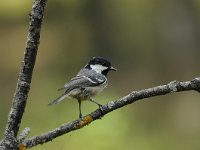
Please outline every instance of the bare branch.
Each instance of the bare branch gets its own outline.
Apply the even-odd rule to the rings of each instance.
[[[111,101],[107,104],[91,113],[85,116],[83,119],[79,120],[75,120],[69,123],[64,124],[57,128],[49,132],[28,139],[23,142],[26,147],[28,148],[51,141],[57,137],[58,137],[69,132],[79,129],[87,125],[95,120],[102,118],[105,115],[112,111],[120,108],[124,106],[132,103],[139,100],[155,96],[163,95],[175,92],[179,92],[183,91],[194,90],[200,92],[200,77],[194,79],[190,81],[183,82],[173,81],[166,85],[162,85],[155,87],[138,91],[134,91],[126,96],[115,101]]]
[[[30,14],[30,21],[29,30],[27,38],[26,47],[24,58],[22,62],[16,87],[16,90],[14,95],[11,109],[9,113],[8,120],[5,131],[4,136],[4,140],[3,139],[0,144],[1,146],[3,142],[6,144],[5,139],[16,139],[16,137],[18,133],[21,121],[25,108],[28,95],[30,87],[32,77],[32,73],[33,71],[37,53],[38,48],[39,44],[41,25],[44,13],[44,10],[46,3],[47,0],[35,0],[34,4],[33,2],[32,10]]]
[[[17,139],[19,143],[22,143],[28,135],[30,132],[31,131],[29,127],[26,127],[21,133],[18,137]]]

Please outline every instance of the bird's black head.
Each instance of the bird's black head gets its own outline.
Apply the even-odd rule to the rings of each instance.
[[[98,73],[101,73],[105,75],[105,77],[110,70],[116,71],[116,70],[115,68],[111,66],[111,64],[106,58],[100,57],[93,57],[86,66],[87,67],[85,68],[92,69]]]

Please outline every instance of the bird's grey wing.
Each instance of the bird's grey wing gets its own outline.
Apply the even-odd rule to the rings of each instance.
[[[106,80],[106,78],[104,76],[97,73],[95,71],[84,68],[80,70],[77,75],[64,85],[65,86],[57,90],[62,90],[69,91],[73,90],[75,88],[81,87],[96,86],[105,82]]]
[[[88,76],[81,75],[77,75],[76,77],[71,79],[69,82],[64,85],[64,87],[68,92],[68,90],[70,91],[74,89],[75,88],[82,88],[94,86],[97,86],[105,82],[106,79],[104,77],[100,78],[98,76],[98,78],[92,75]]]
[[[78,86],[78,83],[80,83],[84,81],[83,78],[84,80],[84,76],[78,74],[77,76],[73,78],[68,82],[61,88],[58,89],[58,91],[63,90],[67,90],[67,91],[71,89],[73,89],[73,88]]]
[[[76,76],[76,77],[71,79],[68,83],[65,84],[63,88],[59,89],[60,90],[65,90],[65,91],[62,95],[55,99],[50,103],[48,105],[50,106],[54,104],[56,104],[60,102],[67,97],[72,90],[81,88],[86,86],[90,84],[93,84],[93,82],[91,83],[88,79],[87,77],[83,76]]]
[[[72,87],[72,90],[75,86],[76,88],[76,81],[80,80],[84,77],[80,76],[77,75],[77,76],[73,78],[68,82],[61,88],[58,89],[58,91],[63,90],[67,90],[67,91],[71,89]]]
[[[62,95],[55,99],[50,103],[48,104],[51,105],[56,104],[63,100],[64,98],[68,96],[71,91],[75,89],[83,89],[87,87],[96,86],[97,86],[105,82],[106,82],[106,78],[102,76],[95,76],[91,74],[90,76],[78,75],[74,78],[73,78],[67,83],[66,83],[62,89],[65,89],[65,91]]]

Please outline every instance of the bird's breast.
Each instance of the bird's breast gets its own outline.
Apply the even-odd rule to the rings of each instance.
[[[96,95],[102,92],[107,85],[107,81],[102,84],[98,86],[90,87],[86,87],[85,90],[89,92],[91,97]]]

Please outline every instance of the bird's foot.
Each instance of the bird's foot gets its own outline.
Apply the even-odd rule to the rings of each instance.
[[[81,112],[79,115],[79,119],[83,119],[83,116]]]

